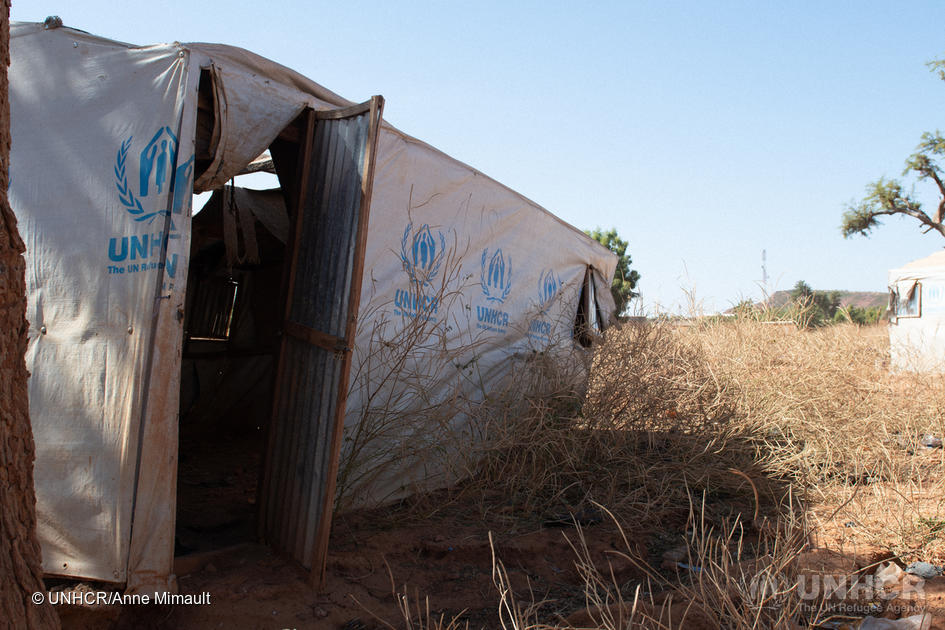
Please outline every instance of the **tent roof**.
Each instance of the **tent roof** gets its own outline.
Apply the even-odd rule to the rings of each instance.
[[[255,99],[272,102],[287,98],[300,107],[304,102],[317,109],[333,107],[347,107],[355,104],[297,72],[278,63],[239,47],[212,43],[180,43],[140,46],[112,40],[70,27],[62,26],[55,30],[69,33],[70,37],[101,45],[125,47],[131,49],[171,47],[187,50],[201,58],[237,70],[248,79],[247,84],[255,84]],[[483,177],[515,194],[528,206],[551,217],[560,224],[615,258],[612,252],[579,229],[520,193],[486,175],[477,169],[394,127],[386,121],[382,121],[383,128],[398,135],[407,142],[427,147],[446,159]],[[251,150],[244,156],[240,156],[229,146],[226,151],[220,150],[220,154],[226,153],[229,166],[225,173],[207,174],[194,184],[198,192],[215,187],[241,171],[265,149]],[[34,34],[47,30],[42,23],[11,22],[11,38]],[[245,133],[235,133],[238,139],[247,137]],[[260,81],[268,89],[258,89]],[[247,89],[247,97],[253,93],[254,89]]]
[[[901,267],[890,270],[889,275],[890,279],[898,278],[907,276],[912,277],[916,277],[930,273],[938,275],[945,274],[945,248],[932,254],[912,261],[906,264]]]

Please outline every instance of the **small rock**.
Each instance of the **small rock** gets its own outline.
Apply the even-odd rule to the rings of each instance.
[[[441,535],[437,535],[434,539],[434,542],[440,543],[445,541],[445,536]]]
[[[877,618],[872,616],[864,618],[859,626],[860,630],[927,630],[931,627],[932,617],[927,613],[924,613],[894,620]]]
[[[314,609],[313,613],[316,618],[324,618],[328,616],[328,612],[324,609],[320,607]]]
[[[218,570],[216,566],[212,563],[208,563],[205,567],[205,571],[211,573],[216,573]]]
[[[920,440],[920,443],[924,446],[928,448],[942,448],[943,444],[942,438],[935,436],[931,434],[924,434]]]
[[[943,567],[929,563],[920,561],[916,561],[908,565],[905,572],[927,579],[939,576],[943,573]]]

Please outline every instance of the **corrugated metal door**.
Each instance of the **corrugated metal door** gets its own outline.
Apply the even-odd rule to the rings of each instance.
[[[260,525],[265,540],[312,570],[316,583],[323,580],[335,489],[350,365],[350,350],[353,345],[360,294],[375,154],[383,100],[377,95],[368,102],[346,109],[310,113],[302,140],[298,200],[288,271],[286,314],[275,389],[268,453],[260,496]]]

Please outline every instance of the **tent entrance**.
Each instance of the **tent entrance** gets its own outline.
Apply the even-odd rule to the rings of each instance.
[[[256,514],[257,488],[271,408],[273,379],[278,357],[280,322],[280,286],[285,267],[288,215],[281,190],[257,191],[229,187],[216,191],[193,220],[181,376],[176,555],[212,550],[256,539]]]
[[[177,526],[177,554],[214,549],[259,537],[313,571],[315,582],[322,579],[331,519],[350,362],[356,328],[376,144],[383,100],[376,96],[369,102],[343,110],[306,111],[272,143],[269,150],[281,190],[255,191],[228,187],[218,191],[193,219],[182,369]]]

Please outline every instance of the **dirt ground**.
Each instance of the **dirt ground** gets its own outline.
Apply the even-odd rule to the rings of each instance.
[[[242,628],[253,629],[314,628],[349,630],[428,627],[417,623],[418,617],[459,618],[471,628],[500,628],[499,593],[493,581],[493,549],[489,541],[489,531],[506,530],[493,536],[495,553],[506,568],[518,601],[539,603],[539,620],[567,627],[564,619],[586,620],[584,582],[575,565],[576,528],[555,523],[508,529],[499,519],[490,523],[469,517],[459,504],[428,519],[382,510],[344,517],[336,521],[328,563],[326,588],[319,593],[311,587],[307,571],[261,544],[243,543],[222,550],[192,554],[177,559],[179,593],[210,594],[210,605],[144,606],[58,606],[64,630],[155,628]],[[604,520],[582,526],[591,555],[602,566],[611,565],[617,583],[646,585],[643,573],[617,553],[626,548],[618,529]],[[853,573],[869,569],[892,557],[888,551],[864,546],[844,554],[815,548],[800,557],[806,570],[825,573]],[[666,531],[627,532],[628,541],[656,568],[665,552],[679,542],[681,521],[668,524]],[[926,581],[924,609],[934,614],[933,630],[945,629],[945,576]],[[915,612],[916,603],[896,600],[888,604],[887,618]],[[408,626],[399,607],[406,601],[412,610],[413,626]],[[678,627],[694,630],[715,627],[695,620]],[[51,588],[96,589],[95,585],[64,583]],[[658,603],[664,595],[653,594]]]
[[[339,519],[333,532],[325,590],[317,593],[310,585],[307,571],[260,544],[245,543],[220,551],[184,556],[177,565],[180,593],[210,593],[211,605],[172,606],[61,606],[59,610],[65,629],[113,628],[333,628],[363,630],[405,625],[398,603],[405,591],[415,615],[419,603],[425,617],[428,604],[431,616],[460,617],[473,628],[499,628],[498,592],[493,582],[493,556],[487,523],[464,521],[460,516],[439,516],[428,522],[397,522],[389,512],[372,512]],[[534,530],[497,536],[494,550],[507,569],[515,593],[521,600],[543,602],[540,615],[552,623],[584,607],[583,581],[574,565],[574,553],[567,539],[576,540],[574,527],[538,525]],[[640,581],[641,573],[613,552],[626,548],[616,528],[603,522],[584,526],[589,549],[598,561],[611,564],[618,581]],[[633,544],[667,546],[669,542],[656,537],[633,536]],[[66,588],[90,588],[67,583]],[[658,557],[660,548],[651,550]]]

